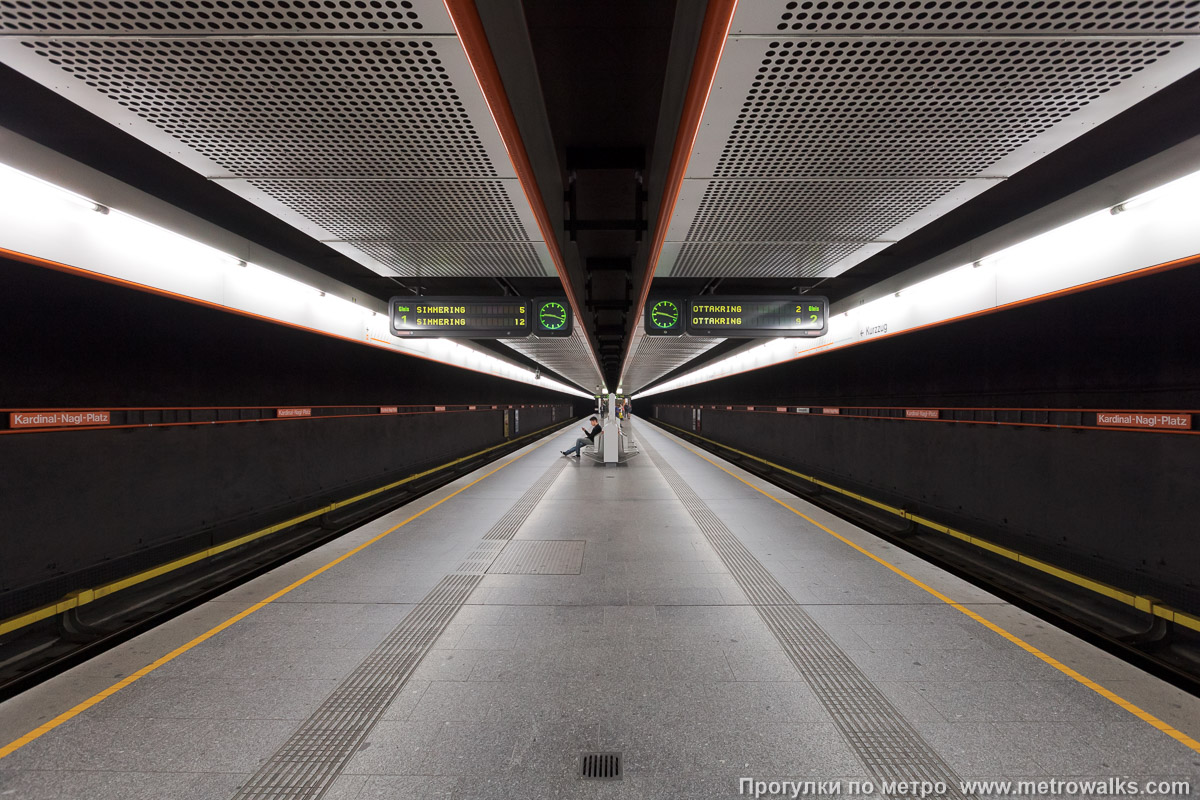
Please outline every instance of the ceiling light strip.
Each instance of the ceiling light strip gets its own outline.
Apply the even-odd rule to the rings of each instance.
[[[97,202],[0,163],[0,258],[6,258],[127,288],[272,323],[566,393],[589,397],[574,387],[536,376],[533,370],[447,340],[400,341],[387,334],[387,306],[372,297],[360,304],[266,267],[252,263],[184,235]]]
[[[1194,224],[1200,209],[1200,171],[1160,186],[1108,209],[1102,209],[973,262],[957,266],[858,306],[834,306],[828,334],[808,341],[774,339],[651,387],[643,397],[866,343],[873,342],[1181,268],[1200,266],[1200,232]]]
[[[445,6],[504,145],[525,197],[530,206],[577,320],[585,319],[573,289],[556,233],[541,195],[536,178],[479,15],[474,0],[444,0]],[[589,339],[586,350],[598,377],[602,381],[602,373],[597,356]]]
[[[667,234],[671,218],[683,184],[690,158],[724,50],[739,0],[709,0],[673,149],[662,202],[658,210],[652,247],[631,317],[636,324],[641,318]],[[634,337],[628,336],[622,365],[621,382],[630,360]]]

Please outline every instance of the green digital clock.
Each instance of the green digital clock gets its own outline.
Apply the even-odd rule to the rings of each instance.
[[[538,298],[534,299],[535,321],[534,335],[541,337],[563,337],[571,335],[573,326],[573,316],[565,298]]]
[[[681,311],[683,304],[681,300],[672,298],[660,298],[649,300],[644,317],[644,330],[647,335],[680,335],[684,333],[684,326]]]

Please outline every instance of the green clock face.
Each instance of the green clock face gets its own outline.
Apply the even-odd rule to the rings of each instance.
[[[547,330],[559,330],[563,329],[567,321],[567,312],[564,306],[560,303],[551,301],[543,304],[539,310],[539,323],[541,327]]]
[[[668,300],[661,300],[653,305],[651,312],[651,318],[652,324],[661,329],[670,329],[677,325],[679,318],[679,309],[676,303]]]

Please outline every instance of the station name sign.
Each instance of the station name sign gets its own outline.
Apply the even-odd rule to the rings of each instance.
[[[9,413],[9,426],[14,429],[23,428],[69,427],[98,426],[111,424],[111,415],[109,411],[22,411]]]
[[[644,330],[649,335],[683,335],[730,338],[816,337],[825,334],[828,328],[828,299],[824,297],[797,295],[775,296],[729,296],[706,295],[687,298],[658,297],[649,299],[645,309]]]
[[[1192,415],[1187,413],[1124,412],[1118,411],[1099,411],[1097,415],[1097,425],[1104,427],[1124,427],[1158,429],[1189,430],[1192,426]]]
[[[409,296],[392,297],[389,302],[391,334],[400,338],[489,338],[560,337],[572,335],[573,321],[570,304],[565,298],[535,298],[484,296],[459,297],[451,296]]]

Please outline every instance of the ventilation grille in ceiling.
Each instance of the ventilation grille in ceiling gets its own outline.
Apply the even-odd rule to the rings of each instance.
[[[748,243],[725,242],[721,243],[683,243],[670,277],[734,277],[767,278],[813,277],[856,252],[863,245],[848,242],[810,243]]]
[[[946,177],[975,175],[1160,58],[1180,42],[947,38],[935,40],[783,40],[767,42],[765,54],[713,174],[722,177],[816,177],[849,176]]]
[[[754,181],[714,180],[709,183],[687,236],[689,242],[766,242],[805,241],[824,242],[832,240],[869,241],[955,189],[962,181]]]
[[[160,39],[139,41],[69,40],[25,43],[37,53],[237,176],[491,177],[496,173],[432,41],[298,40],[268,39],[187,41]]]
[[[342,239],[391,239],[438,242],[526,241],[530,238],[502,181],[397,181],[336,180],[332,181],[250,181],[253,185]]]
[[[1189,3],[1157,0],[1055,0],[1004,2],[948,2],[940,0],[807,0],[781,4],[783,9],[776,27],[779,32],[810,33],[932,32],[943,33],[1087,33],[1092,34],[1200,30],[1200,9]]]
[[[509,242],[469,243],[423,243],[351,240],[347,243],[364,252],[387,267],[397,276],[418,277],[545,277],[554,275],[544,267],[539,257],[538,244]]]
[[[39,0],[4,0],[0,5],[0,31],[84,34],[177,33],[214,33],[247,34],[267,32],[309,32],[352,33],[421,31],[423,26],[410,0],[278,0],[269,4],[220,0],[187,3],[176,0],[109,0],[93,3]]]

